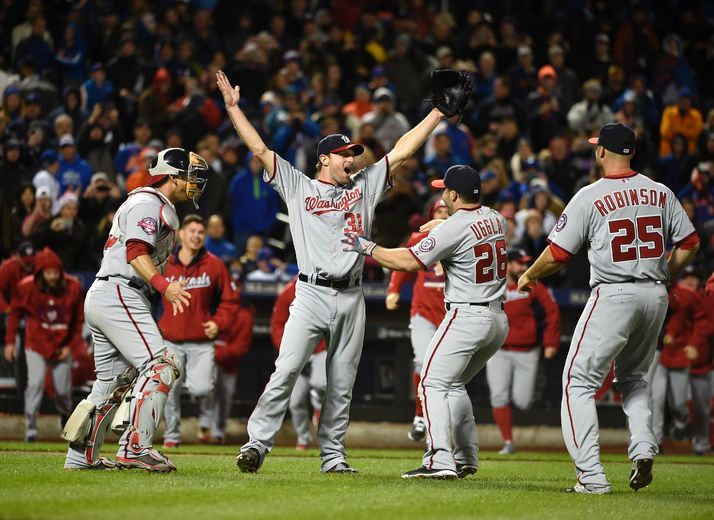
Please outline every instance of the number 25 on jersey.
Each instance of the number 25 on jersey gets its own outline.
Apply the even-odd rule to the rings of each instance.
[[[505,278],[507,271],[507,262],[508,260],[505,240],[499,239],[493,245],[490,243],[483,243],[474,247],[474,253],[477,260],[475,266],[475,279],[476,283],[486,283],[491,282],[495,279],[501,280]]]
[[[638,216],[634,220],[627,218],[608,221],[608,226],[611,237],[611,251],[612,261],[616,263],[646,259],[660,258],[664,252],[664,239],[662,233],[662,219],[660,215],[649,215],[647,216]]]

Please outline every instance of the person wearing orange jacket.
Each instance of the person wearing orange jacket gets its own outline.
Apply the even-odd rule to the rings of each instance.
[[[201,400],[199,423],[200,432],[197,440],[203,444],[212,441],[207,432],[210,427],[213,444],[225,444],[225,430],[231,409],[240,360],[250,349],[253,339],[253,329],[255,321],[255,309],[250,305],[242,301],[234,318],[229,327],[220,332],[214,343],[216,371],[213,398]]]
[[[307,449],[313,441],[313,436],[310,427],[310,405],[312,409],[313,424],[316,429],[319,421],[321,407],[327,383],[326,370],[326,348],[324,339],[321,339],[302,372],[298,377],[290,397],[289,404],[291,419],[297,438],[296,449],[301,450]],[[275,302],[270,323],[271,338],[275,348],[279,350],[292,302],[295,298],[297,276],[284,287]]]
[[[52,251],[46,248],[37,255],[35,263],[35,274],[22,279],[11,301],[5,337],[5,359],[11,363],[16,357],[15,337],[22,317],[26,318],[25,347],[28,380],[25,392],[25,442],[34,442],[37,437],[37,418],[45,385],[45,371],[51,369],[55,392],[55,403],[61,418],[62,427],[72,411],[71,386],[72,358],[71,351],[82,344],[81,332],[84,319],[82,289],[78,280],[64,273],[61,259]]]
[[[699,276],[695,268],[690,265],[685,268],[676,283],[669,291],[669,313],[665,322],[662,343],[663,347],[660,353],[652,378],[651,388],[652,410],[652,428],[658,444],[662,446],[665,430],[664,420],[668,393],[672,420],[671,434],[673,438],[681,440],[689,436],[687,397],[691,367],[700,354],[697,346],[701,342],[708,327],[706,313],[698,291],[700,282]]]
[[[536,284],[531,292],[525,293],[517,291],[517,281],[526,270],[531,259],[523,249],[510,249],[506,252],[508,257],[506,302],[504,308],[509,321],[512,325],[502,347],[487,361],[486,370],[493,416],[503,438],[504,444],[498,454],[505,455],[515,453],[516,447],[513,441],[511,403],[520,410],[528,409],[532,404],[542,345],[544,359],[551,359],[556,355],[560,340],[560,315],[558,306],[553,297],[543,284]],[[539,314],[544,315],[542,341],[539,341]]]
[[[410,323],[411,341],[414,355],[413,362],[413,377],[416,399],[415,416],[410,430],[407,434],[409,439],[418,442],[424,440],[426,433],[426,424],[423,417],[422,404],[418,395],[418,391],[423,360],[430,342],[445,314],[444,301],[444,289],[445,281],[443,270],[439,264],[435,264],[427,270],[420,270],[416,273],[395,271],[391,275],[386,297],[385,304],[388,310],[394,310],[398,308],[401,288],[407,282],[414,281],[413,292],[410,313]],[[429,210],[429,220],[448,218],[448,211],[446,205],[442,199],[437,199]],[[429,233],[421,233],[417,231],[411,234],[405,247],[411,247],[420,242]]]
[[[672,141],[676,135],[682,135],[687,141],[689,154],[696,152],[698,139],[703,129],[703,121],[701,112],[692,106],[692,94],[689,88],[683,87],[679,89],[676,104],[666,107],[663,112],[660,124],[660,157],[663,158],[672,154]]]
[[[157,322],[164,338],[169,352],[177,358],[183,367],[182,374],[170,391],[165,407],[166,429],[164,433],[164,448],[177,448],[181,441],[180,426],[180,395],[184,379],[191,395],[200,399],[210,398],[213,394],[215,367],[213,342],[221,331],[230,327],[235,318],[239,304],[239,293],[226,267],[220,259],[205,250],[205,220],[197,214],[189,214],[184,217],[179,233],[181,244],[170,257],[164,271],[164,276],[170,282],[174,281],[187,282],[185,289],[191,296],[191,319],[167,311],[161,312]],[[163,298],[163,309],[169,310],[168,301]],[[204,437],[208,435],[208,427],[200,432]]]

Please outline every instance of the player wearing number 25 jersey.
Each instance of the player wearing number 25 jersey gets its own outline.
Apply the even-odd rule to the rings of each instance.
[[[634,151],[635,137],[631,129],[623,124],[609,124],[602,128],[598,137],[589,141],[596,145],[596,161],[604,169],[605,177],[579,191],[569,203],[549,236],[550,245],[519,281],[519,290],[529,290],[535,281],[556,271],[587,242],[591,273],[590,284],[593,290],[574,332],[564,370],[561,422],[565,443],[575,463],[577,482],[569,491],[584,493],[610,493],[611,489],[599,458],[599,433],[594,397],[614,361],[615,383],[623,398],[623,405],[631,435],[628,457],[633,461],[629,485],[636,491],[652,482],[652,462],[659,449],[651,427],[651,411],[647,384],[644,378],[655,354],[657,337],[662,327],[668,304],[666,283],[692,259],[698,247],[699,240],[680,203],[667,187],[631,170],[630,159]],[[668,261],[665,256],[665,248],[670,242],[675,246]]]
[[[445,189],[442,198],[447,206],[450,217],[411,248],[387,249],[379,247],[365,237],[346,232],[347,250],[369,255],[389,269],[415,271],[441,261],[446,281],[444,293],[446,313],[427,349],[423,362],[419,392],[422,403],[427,434],[427,446],[421,467],[403,474],[402,478],[425,478],[452,479],[475,473],[478,467],[478,446],[472,404],[464,386],[485,366],[487,361],[502,345],[508,333],[508,320],[503,309],[506,287],[507,257],[505,238],[507,226],[505,218],[491,209],[479,205],[480,174],[471,167],[459,165],[448,168],[443,181],[433,181],[432,186]]]

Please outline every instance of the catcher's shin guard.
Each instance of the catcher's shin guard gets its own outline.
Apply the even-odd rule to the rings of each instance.
[[[85,462],[92,467],[99,459],[99,455],[106,433],[119,404],[127,393],[137,376],[137,370],[131,366],[123,373],[110,381],[97,380],[90,397],[97,396],[101,402],[97,405],[88,399],[81,401],[69,418],[61,434],[62,438],[66,439],[74,450],[84,453]]]
[[[164,409],[170,389],[181,374],[181,367],[179,361],[171,354],[165,354],[153,359],[142,375],[138,378],[130,405],[130,423],[120,442],[127,455],[129,450],[137,454],[151,448],[153,435],[164,415]]]

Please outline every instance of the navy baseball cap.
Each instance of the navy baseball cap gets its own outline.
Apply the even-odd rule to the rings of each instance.
[[[353,150],[356,157],[364,152],[364,147],[360,144],[351,142],[347,136],[342,134],[331,134],[322,139],[317,146],[317,151],[318,157],[321,155],[328,155],[331,153],[338,153],[347,150]]]
[[[532,257],[528,255],[526,251],[520,248],[513,248],[507,250],[507,257],[509,262],[513,261],[517,261],[521,263],[527,263],[531,261]]]
[[[627,125],[620,123],[610,123],[603,126],[600,131],[598,137],[593,137],[588,140],[589,143],[601,146],[611,152],[621,155],[629,155],[633,153],[635,148],[635,135],[632,129]]]
[[[472,167],[465,165],[454,165],[447,170],[443,179],[438,179],[431,182],[431,186],[437,188],[447,188],[455,191],[458,193],[471,196],[477,196],[480,194],[481,182],[480,174]]]
[[[43,152],[40,157],[40,162],[43,164],[53,164],[59,160],[58,154],[54,150],[48,149]]]

